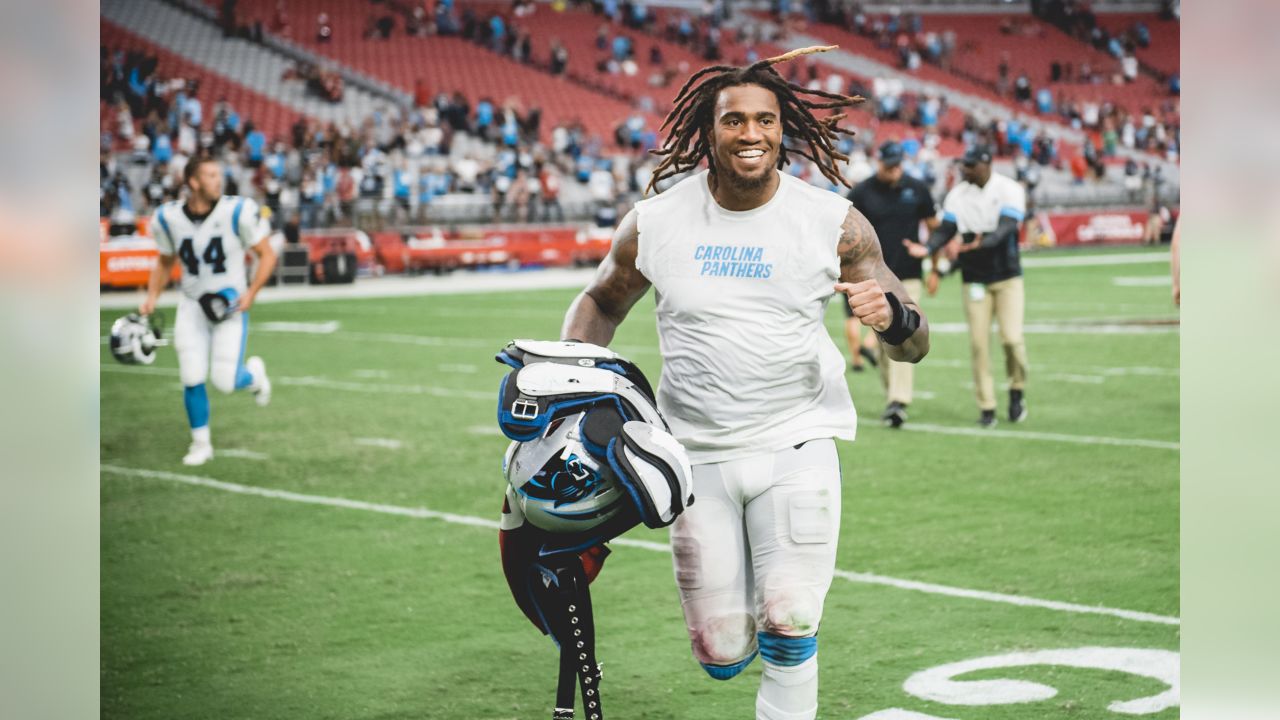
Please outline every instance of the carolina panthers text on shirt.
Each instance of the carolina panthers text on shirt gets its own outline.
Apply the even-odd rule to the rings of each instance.
[[[700,276],[768,279],[772,272],[772,263],[763,263],[764,247],[754,246],[698,245],[694,253],[694,261],[702,261]]]

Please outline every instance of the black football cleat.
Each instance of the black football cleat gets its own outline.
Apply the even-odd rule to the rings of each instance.
[[[997,423],[996,413],[995,410],[983,410],[980,417],[977,422],[981,428],[988,429],[995,427]]]
[[[886,408],[881,418],[886,425],[895,429],[899,428],[904,424],[908,417],[906,410],[906,405],[896,401],[890,403]]]
[[[1028,415],[1028,411],[1022,390],[1011,389],[1008,413],[1008,418],[1011,423],[1017,423],[1026,419]]]
[[[864,358],[871,367],[878,367],[878,359],[877,354],[865,347],[860,347],[859,352],[860,356]]]

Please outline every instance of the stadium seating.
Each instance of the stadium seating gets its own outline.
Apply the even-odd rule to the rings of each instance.
[[[558,78],[458,38],[450,37],[415,38],[405,36],[400,18],[389,40],[363,38],[372,11],[367,3],[324,0],[287,0],[286,6],[290,19],[292,40],[304,48],[333,59],[412,94],[416,81],[424,80],[433,93],[461,91],[473,104],[486,95],[500,106],[509,100],[516,101],[526,110],[535,106],[541,107],[543,134],[557,123],[579,120],[591,133],[609,139],[616,125],[633,112],[627,103],[591,91],[564,78]],[[274,1],[242,2],[243,20],[258,19],[266,23],[275,9]],[[316,18],[322,11],[329,16],[333,32],[330,42],[316,42]],[[536,48],[544,59],[547,53],[545,41]],[[489,7],[507,9],[506,5],[485,5]]]
[[[940,31],[951,29],[957,34],[957,49],[951,61],[957,69],[993,83],[998,79],[998,67],[1005,52],[1009,54],[1009,85],[1024,71],[1034,90],[1048,86],[1057,98],[1060,91],[1069,100],[1087,100],[1108,101],[1136,112],[1167,97],[1166,89],[1154,80],[1140,75],[1136,82],[1125,85],[1111,85],[1111,77],[1120,72],[1119,60],[1067,35],[1044,21],[1019,15],[1035,33],[1027,35],[1019,33],[1003,34],[1000,29],[1007,16],[961,15],[931,15],[924,18],[925,28]],[[1052,82],[1051,63],[1056,62],[1072,62],[1077,71],[1087,62],[1094,73],[1104,76],[1103,84],[1086,85],[1064,82]]]
[[[202,129],[209,129],[213,122],[214,106],[218,100],[225,97],[241,116],[242,120],[251,120],[269,137],[286,137],[290,127],[299,116],[298,112],[202,66],[192,62],[104,19],[100,21],[101,46],[110,49],[137,50],[156,57],[158,61],[157,73],[164,78],[181,78],[198,80],[200,84],[199,96],[203,106]]]
[[[839,45],[843,50],[869,58],[894,68],[900,67],[900,60],[896,51],[892,48],[882,48],[872,39],[834,25],[821,23],[812,23],[803,27],[806,33],[816,36],[829,43]],[[991,86],[987,83],[968,78],[925,63],[914,74],[923,80],[950,87],[992,102],[1005,102],[1000,96],[996,95]],[[757,12],[756,17],[763,19],[769,16],[765,13]]]
[[[541,61],[547,61],[551,39],[558,39],[569,53],[567,72],[589,78],[616,92],[639,98],[647,96],[653,99],[660,113],[665,114],[676,91],[685,78],[681,76],[673,80],[674,87],[656,88],[649,84],[649,78],[657,68],[649,63],[650,48],[659,46],[666,67],[676,67],[683,62],[693,71],[710,63],[686,47],[613,23],[586,10],[567,10],[557,13],[548,6],[539,6],[534,13],[518,21],[519,25],[529,30],[532,35],[535,57]],[[596,47],[596,31],[602,24],[608,26],[610,43],[619,33],[632,39],[634,58],[639,70],[635,76],[599,72],[596,66],[599,61],[611,56],[611,45],[603,51]]]
[[[1009,87],[1022,71],[1026,73],[1034,91],[1046,86],[1053,92],[1055,101],[1060,97],[1070,101],[1108,101],[1136,113],[1169,97],[1165,86],[1151,78],[1140,76],[1136,82],[1125,85],[1111,85],[1111,76],[1120,72],[1119,60],[1067,35],[1048,23],[1024,14],[1004,15],[931,14],[923,16],[923,29],[940,33],[950,29],[956,33],[956,49],[950,60],[950,71],[925,63],[914,73],[922,79],[946,85],[983,99],[1013,107],[1015,103],[994,93],[1000,61],[1006,52],[1009,58]],[[814,23],[805,31],[894,67],[901,66],[896,49],[879,47],[874,40],[829,24]],[[1088,63],[1092,71],[1105,76],[1105,82],[1098,84],[1052,82],[1050,65],[1055,61],[1072,63],[1078,70],[1082,63]],[[1031,28],[1028,34],[1001,32],[1001,24],[1015,17]],[[1160,44],[1175,47],[1171,65],[1177,66],[1176,23],[1174,39]],[[1126,16],[1099,16],[1109,18]]]
[[[321,121],[358,123],[386,104],[386,100],[352,85],[346,87],[340,100],[335,102],[309,91],[302,79],[284,81],[285,77],[298,74],[298,61],[261,44],[242,39],[225,37],[223,31],[207,19],[160,0],[103,0],[101,7],[102,17],[157,46],[162,47],[249,89],[271,98],[281,105],[292,109],[294,115],[303,114]]]
[[[1138,47],[1135,53],[1140,62],[1165,75],[1169,75],[1179,72],[1180,64],[1180,23],[1172,20],[1161,20],[1155,15],[1148,13],[1097,14],[1098,23],[1113,36],[1122,36],[1139,21],[1143,22],[1148,29],[1151,39],[1150,46],[1146,48]]]

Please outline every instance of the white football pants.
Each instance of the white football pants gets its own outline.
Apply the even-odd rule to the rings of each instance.
[[[840,467],[833,439],[810,440],[799,447],[739,460],[693,466],[694,504],[678,517],[671,531],[675,573],[694,656],[715,677],[726,679],[741,670],[759,650],[765,658],[765,671],[757,701],[757,718],[796,720],[815,717],[817,706],[817,667],[815,650],[796,650],[795,638],[810,638],[817,632],[826,594],[833,578],[840,518]],[[759,647],[757,632],[773,647]],[[792,661],[783,657],[789,653],[805,659]]]
[[[208,379],[221,392],[230,393],[239,388],[246,387],[253,379],[243,367],[249,321],[247,313],[237,313],[221,323],[213,323],[206,316],[196,300],[183,296],[179,299],[173,331],[173,344],[178,357],[181,382],[186,388],[202,384]]]

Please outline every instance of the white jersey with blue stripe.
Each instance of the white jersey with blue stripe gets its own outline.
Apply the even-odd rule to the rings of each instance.
[[[986,184],[981,187],[968,182],[962,182],[951,189],[944,201],[942,209],[942,220],[955,222],[960,233],[988,233],[996,230],[1001,217],[1009,217],[1019,222],[1023,220],[1026,208],[1026,194],[1022,185],[1011,178],[992,171]]]
[[[232,195],[223,195],[204,218],[190,216],[181,201],[166,202],[154,212],[149,228],[161,254],[170,256],[177,255],[182,267],[180,289],[187,298],[198,299],[203,295],[231,288],[238,294],[243,294],[247,288],[246,251],[265,237],[260,224],[258,204],[253,199]]]

